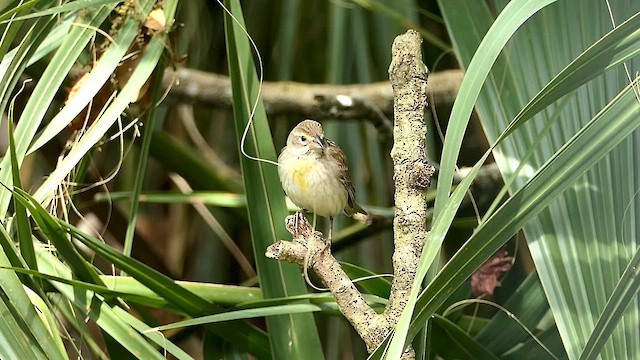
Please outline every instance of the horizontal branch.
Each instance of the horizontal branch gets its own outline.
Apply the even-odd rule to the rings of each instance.
[[[393,93],[389,81],[366,84],[335,85],[323,84],[311,84],[295,82],[263,82],[262,95],[267,113],[271,115],[290,114],[298,114],[304,117],[318,119],[331,112],[337,102],[348,106],[349,97],[362,104],[362,111],[351,111],[338,117],[352,119],[373,118],[362,114],[376,110],[387,115],[393,113]],[[175,71],[166,71],[164,81],[165,88],[171,87],[168,96],[176,101],[201,104],[219,108],[226,108],[230,109],[232,105],[230,80],[227,76],[191,69],[182,68]],[[430,74],[429,83],[426,90],[434,106],[451,104],[457,94],[463,75],[461,70],[449,70]]]

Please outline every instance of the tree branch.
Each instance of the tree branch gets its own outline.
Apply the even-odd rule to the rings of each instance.
[[[395,116],[394,143],[391,153],[394,165],[395,197],[396,214],[394,220],[394,241],[395,249],[393,257],[394,275],[389,302],[384,314],[394,327],[402,312],[410,294],[419,260],[428,232],[426,223],[427,215],[427,199],[425,190],[429,187],[430,181],[435,169],[427,163],[425,147],[426,129],[424,113],[427,102],[427,83],[428,71],[421,59],[421,48],[422,38],[418,33],[410,31],[405,34],[397,37],[393,45],[393,59],[389,68],[389,72],[395,100],[394,107]]]
[[[410,29],[406,34],[398,36],[393,44],[392,61],[389,70],[393,90],[395,121],[393,133],[394,145],[391,154],[394,163],[395,195],[396,214],[394,221],[394,240],[395,248],[393,256],[394,276],[389,301],[383,314],[377,314],[367,303],[332,255],[320,232],[316,232],[301,214],[289,216],[286,221],[288,231],[294,235],[294,241],[281,241],[268,247],[265,255],[270,258],[291,262],[303,267],[311,267],[334,296],[341,311],[365,342],[369,352],[374,351],[394,329],[408,299],[413,284],[420,255],[427,237],[427,205],[426,192],[435,169],[427,163],[425,148],[426,127],[424,113],[427,102],[427,83],[428,71],[421,59],[421,35]],[[410,346],[403,354],[402,359],[415,359],[415,353]]]
[[[369,351],[374,351],[391,329],[384,317],[376,313],[366,302],[358,290],[337,261],[332,255],[326,241],[320,232],[314,231],[312,226],[301,213],[287,216],[286,223],[287,230],[294,235],[293,241],[280,241],[268,247],[265,255],[266,257],[297,264],[304,268],[306,266],[311,267],[316,273],[324,285],[333,295],[341,311],[365,342]]]
[[[379,118],[380,114],[391,115],[393,110],[393,93],[389,82],[379,82],[367,84],[336,85],[322,84],[311,84],[292,82],[264,82],[262,95],[267,113],[271,115],[288,114],[298,114],[303,117],[319,119],[326,117],[348,119]],[[232,109],[230,79],[225,76],[192,69],[181,68],[176,71],[166,71],[163,83],[166,89],[170,87],[169,97],[181,102],[198,103],[215,107]],[[426,92],[431,95],[434,106],[452,104],[460,85],[463,75],[461,70],[449,70],[431,74]],[[348,106],[347,98],[352,98],[353,105]],[[349,111],[339,108],[340,104],[346,107]],[[338,98],[341,94],[345,98]]]

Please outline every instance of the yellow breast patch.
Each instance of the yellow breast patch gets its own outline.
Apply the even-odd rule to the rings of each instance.
[[[294,183],[298,186],[302,193],[306,192],[308,184],[308,177],[309,173],[314,165],[313,161],[298,161],[293,171],[293,179]]]

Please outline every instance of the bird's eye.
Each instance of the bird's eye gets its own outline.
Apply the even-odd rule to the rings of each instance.
[[[306,136],[300,136],[301,143],[302,142],[306,142],[307,140]]]

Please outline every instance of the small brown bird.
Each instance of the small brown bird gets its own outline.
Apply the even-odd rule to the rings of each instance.
[[[364,222],[368,222],[368,215],[355,201],[355,193],[349,172],[346,158],[342,150],[333,142],[325,138],[322,127],[318,122],[311,120],[304,120],[295,127],[290,133],[287,140],[287,144],[282,150],[278,160],[279,165],[278,170],[280,179],[284,190],[294,204],[317,215],[329,218],[330,226],[328,240],[332,241],[333,231],[333,218],[341,212]]]

